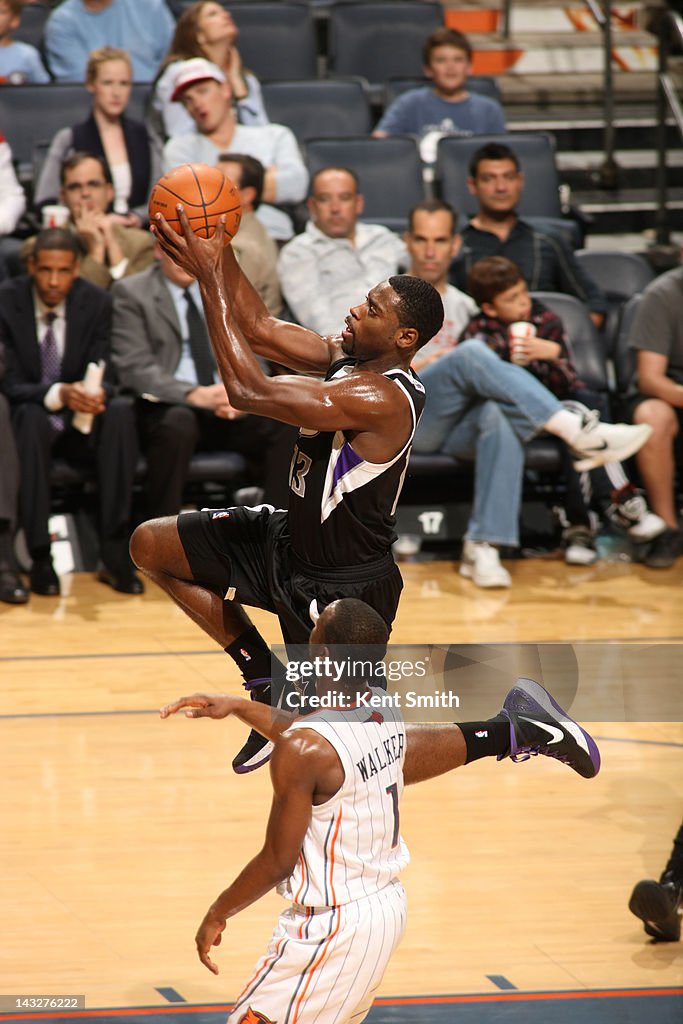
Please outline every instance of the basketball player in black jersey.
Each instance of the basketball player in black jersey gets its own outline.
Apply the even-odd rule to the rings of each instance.
[[[424,399],[424,388],[409,366],[416,352],[441,329],[444,309],[438,292],[422,279],[398,275],[376,285],[359,305],[351,309],[341,336],[324,338],[308,329],[273,318],[240,269],[230,246],[223,246],[223,225],[209,241],[196,236],[179,206],[183,235],[176,234],[160,216],[152,227],[164,251],[199,283],[216,360],[232,406],[300,427],[291,462],[289,512],[268,507],[209,510],[146,522],[137,528],[130,544],[134,562],[235,660],[254,699],[275,703],[281,683],[272,684],[270,650],[241,606],[261,607],[278,615],[285,643],[305,643],[318,614],[337,598],[354,597],[367,602],[392,626],[403,582],[393,558],[394,515]],[[232,764],[236,772],[252,771],[270,757],[270,745],[254,732]],[[255,355],[267,358],[310,376],[265,376]]]

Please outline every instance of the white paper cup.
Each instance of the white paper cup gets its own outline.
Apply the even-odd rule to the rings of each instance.
[[[68,223],[70,218],[70,211],[66,206],[56,204],[52,205],[47,205],[42,208],[42,224],[43,228],[65,227]]]
[[[529,361],[518,346],[518,341],[523,343],[536,336],[536,328],[532,323],[525,321],[518,321],[510,324],[508,328],[510,347],[510,355],[511,361],[521,365],[525,365]]]

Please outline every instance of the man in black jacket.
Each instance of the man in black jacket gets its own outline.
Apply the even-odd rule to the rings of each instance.
[[[478,199],[481,208],[462,233],[463,247],[452,269],[455,285],[466,291],[467,276],[474,262],[485,257],[505,256],[520,268],[530,291],[555,291],[573,295],[586,304],[597,327],[601,327],[607,307],[606,298],[598,286],[579,265],[570,247],[560,236],[537,230],[517,215],[516,208],[524,186],[524,177],[515,153],[506,144],[488,143],[475,152],[469,169],[468,188]]]
[[[89,364],[110,359],[111,298],[105,291],[79,278],[79,246],[71,232],[57,228],[43,231],[38,237],[29,265],[29,275],[5,282],[0,288],[0,341],[6,349],[6,372],[2,387],[12,406],[12,417],[22,473],[19,494],[19,516],[33,564],[29,580],[33,593],[56,596],[61,588],[51,560],[49,531],[51,462],[57,456],[75,463],[95,463],[98,476],[100,551],[104,565],[97,578],[124,593],[142,593],[143,585],[135,573],[127,551],[132,488],[137,452],[135,420],[129,399],[109,398],[104,385],[89,391],[83,383]],[[77,413],[92,417],[90,430],[73,419]]]

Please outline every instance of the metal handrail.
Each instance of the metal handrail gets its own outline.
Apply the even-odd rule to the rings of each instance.
[[[618,187],[619,175],[619,166],[615,158],[616,142],[616,134],[614,122],[615,108],[612,60],[612,12],[610,0],[584,0],[603,35],[603,79],[604,101],[604,160],[598,172],[600,183],[603,187],[613,189]],[[502,34],[504,39],[509,40],[512,0],[502,0]]]
[[[658,27],[658,39],[659,45],[657,105],[658,137],[656,243],[660,245],[669,245],[671,233],[668,222],[667,195],[667,128],[668,114],[672,114],[680,135],[683,140],[683,110],[672,79],[668,72],[668,65],[672,41],[678,41],[683,48],[683,19],[671,9],[661,12]]]

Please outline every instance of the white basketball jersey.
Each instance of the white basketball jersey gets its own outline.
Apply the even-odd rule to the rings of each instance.
[[[344,782],[332,799],[312,808],[312,817],[294,872],[277,888],[281,895],[297,904],[308,907],[339,906],[368,896],[382,889],[398,876],[409,860],[409,854],[399,832],[399,804],[403,789],[403,768],[406,741],[404,724],[395,708],[363,706],[348,710],[323,710],[298,721],[287,730],[311,729],[319,733],[336,749],[344,771]],[[382,695],[384,691],[372,689],[371,694]]]

